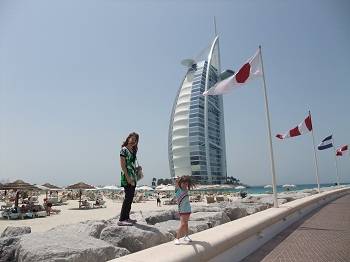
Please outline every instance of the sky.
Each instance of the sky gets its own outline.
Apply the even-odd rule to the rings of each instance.
[[[350,73],[350,2],[346,0],[285,0],[185,1],[50,0],[35,0],[27,1],[0,0],[0,181],[20,179],[32,183],[41,184],[47,182],[61,186],[83,181],[93,185],[120,184],[119,150],[128,133],[135,131],[140,134],[138,158],[146,176],[139,184],[150,184],[153,177],[170,178],[168,158],[168,131],[172,105],[187,69],[180,64],[182,59],[195,57],[214,40],[213,19],[215,15],[220,39],[221,67],[237,71],[261,44],[273,135],[286,131],[300,123],[311,109],[316,145],[328,135],[333,134],[336,146],[350,143],[349,101],[350,89],[348,77]],[[250,185],[271,184],[271,172],[262,81],[258,79],[224,96],[227,167],[228,176],[233,176]],[[291,184],[316,183],[312,138],[311,133],[283,141],[273,138],[277,184]],[[317,151],[320,183],[336,182],[334,150]],[[350,156],[338,158],[340,182],[350,182]]]

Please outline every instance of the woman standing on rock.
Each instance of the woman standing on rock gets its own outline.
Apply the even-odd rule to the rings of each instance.
[[[136,166],[135,164],[136,160],[136,156],[138,148],[139,135],[134,132],[129,134],[125,141],[123,142],[122,147],[120,153],[120,163],[122,171],[121,172],[121,185],[124,189],[125,197],[123,202],[119,220],[118,225],[123,226],[131,226],[138,221],[130,219],[130,215],[131,205],[133,201],[136,185]]]
[[[195,185],[192,180],[190,176],[183,176],[181,177],[177,177],[175,181],[176,183],[175,188],[175,192],[178,205],[178,209],[180,218],[180,225],[174,242],[176,246],[177,245],[182,244],[186,244],[192,241],[188,234],[188,223],[191,212],[191,207],[189,199],[188,190],[189,190],[195,187]]]

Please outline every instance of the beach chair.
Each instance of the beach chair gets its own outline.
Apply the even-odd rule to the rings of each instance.
[[[224,202],[224,197],[222,196],[216,196],[216,202]]]
[[[84,200],[80,202],[79,207],[79,208],[83,208],[88,209],[92,208],[92,206],[90,202],[86,200]]]
[[[216,202],[213,196],[206,196],[206,198],[207,204],[214,203]]]
[[[46,217],[47,216],[47,212],[45,211],[36,211],[38,212],[33,212],[34,217],[38,218],[42,217]]]
[[[6,210],[10,208],[12,208],[13,204],[12,202],[6,201],[4,205],[1,205],[1,210]]]
[[[93,203],[93,208],[99,208],[106,207],[105,202],[105,200],[101,199],[97,199],[95,203]]]
[[[196,202],[196,196],[190,196],[190,202]]]
[[[8,220],[13,219],[17,219],[23,216],[21,216],[21,213],[14,212],[14,209],[8,209],[2,212],[2,216],[3,218],[7,218]]]
[[[48,202],[52,204],[53,206],[56,205],[60,205],[58,197],[57,196],[55,197],[50,197],[48,198]]]

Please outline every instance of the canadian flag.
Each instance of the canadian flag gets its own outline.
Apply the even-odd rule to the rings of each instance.
[[[348,149],[348,145],[345,145],[341,147],[336,150],[336,156],[343,156],[346,152]]]
[[[307,116],[304,121],[294,128],[290,130],[284,134],[277,134],[276,137],[280,139],[284,139],[286,138],[298,136],[309,132],[312,131],[312,122],[311,115]]]
[[[235,88],[247,83],[248,81],[256,78],[257,77],[262,76],[262,66],[260,57],[260,48],[254,56],[249,59],[240,69],[237,73],[230,77],[216,84],[202,94],[206,96],[209,95],[219,95],[224,94]]]

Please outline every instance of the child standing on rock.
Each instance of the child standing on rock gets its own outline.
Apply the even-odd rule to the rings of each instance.
[[[186,244],[192,241],[188,235],[188,223],[191,212],[191,207],[189,199],[188,190],[193,189],[195,186],[190,176],[183,176],[181,177],[176,177],[175,191],[178,207],[180,218],[180,225],[177,234],[176,238],[174,241],[174,245]]]

